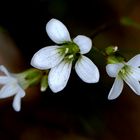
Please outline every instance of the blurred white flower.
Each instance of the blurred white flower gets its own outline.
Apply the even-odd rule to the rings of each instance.
[[[31,61],[31,65],[36,68],[44,70],[49,69],[51,69],[48,76],[48,82],[49,86],[54,93],[58,92],[62,90],[63,90],[67,83],[69,78],[72,66],[72,63],[74,59],[78,59],[75,65],[75,68],[76,72],[81,79],[85,82],[90,83],[95,83],[99,81],[99,72],[97,67],[96,66],[90,59],[83,55],[84,54],[88,53],[91,49],[92,45],[92,43],[91,39],[83,35],[79,35],[72,40],[71,41],[70,35],[66,27],[63,23],[56,19],[52,19],[47,23],[46,27],[46,31],[51,40],[60,45],[58,45],[48,46],[41,49],[37,52],[34,55]]]
[[[123,83],[124,80],[134,92],[138,95],[140,95],[140,82],[139,84],[140,78],[140,56],[139,54],[137,55],[131,59],[126,63],[119,63],[113,64],[109,64],[106,66],[106,70],[109,76],[112,77],[116,77],[115,81],[109,93],[108,98],[109,100],[114,99],[118,97],[121,93],[124,85],[124,81]]]
[[[5,67],[1,65],[0,67],[0,71],[4,73],[6,75],[1,75],[0,78],[0,85],[3,85],[1,89],[0,90],[0,97],[1,99],[9,97],[14,96],[13,104],[12,105],[15,111],[20,111],[21,107],[21,98],[25,96],[25,93],[21,86],[20,86],[16,77],[15,77],[10,73],[8,71]]]

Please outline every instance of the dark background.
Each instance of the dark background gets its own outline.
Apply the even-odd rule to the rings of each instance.
[[[27,94],[22,101],[22,107],[21,112],[17,113],[12,109],[11,104],[13,98],[1,100],[0,105],[0,139],[5,140],[13,139],[26,140],[100,140],[121,140],[125,139],[130,140],[140,140],[140,123],[139,119],[140,115],[140,97],[136,96],[127,86],[121,95],[118,99],[111,101],[107,101],[107,96],[112,85],[114,79],[110,79],[105,72],[105,59],[95,53],[94,62],[98,65],[101,75],[100,82],[96,84],[87,84],[81,81],[73,70],[67,87],[62,92],[55,94],[48,89],[45,93],[40,93],[38,87],[27,90]],[[130,16],[138,22],[140,22],[139,14],[140,10],[140,4],[138,0],[127,0],[123,1],[119,0],[85,0],[81,1],[71,0],[30,0],[26,1],[22,0],[16,1],[4,0],[0,2],[0,25],[7,33],[20,51],[22,58],[22,62],[24,66],[23,70],[30,67],[30,60],[35,52],[41,48],[55,43],[53,43],[46,34],[45,28],[46,24],[52,17],[61,20],[68,28],[72,38],[79,34],[83,34],[91,37],[95,46],[101,49],[110,45],[119,45],[120,49],[126,57],[131,58],[130,56],[134,56],[139,50],[140,40],[139,42],[140,35],[140,31],[137,29],[121,26],[118,21],[123,16]],[[19,67],[16,64],[15,67]]]
[[[85,31],[91,33],[93,32],[95,28],[111,20],[115,17],[116,18],[117,14],[116,12],[107,1],[99,0],[92,0],[94,1],[86,0],[81,1],[71,0],[66,1],[64,0],[36,0],[22,1],[24,0],[16,1],[5,0],[1,3],[0,14],[0,23],[11,35],[20,49],[22,50],[25,55],[26,53],[26,59],[30,59],[31,58],[33,53],[40,48],[49,44],[50,40],[49,40],[45,30],[45,26],[48,21],[52,18],[56,18],[60,20],[66,24],[69,28],[71,32],[72,35],[76,35],[82,33],[84,34]],[[74,26],[74,29],[73,29],[69,27]],[[79,28],[77,30],[77,27],[81,27]]]

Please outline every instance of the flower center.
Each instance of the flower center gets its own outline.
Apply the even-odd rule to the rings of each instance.
[[[124,78],[132,73],[131,68],[132,67],[128,65],[124,65],[121,69],[118,74],[120,77],[124,79]]]
[[[77,57],[77,54],[80,54],[80,50],[78,46],[78,45],[73,42],[67,42],[61,45],[63,46],[60,48],[59,49],[61,54],[66,56],[63,58],[67,61],[71,61]]]

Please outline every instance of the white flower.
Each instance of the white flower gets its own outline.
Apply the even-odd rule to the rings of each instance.
[[[131,59],[126,63],[119,63],[113,64],[109,64],[106,66],[106,70],[109,76],[112,77],[116,77],[115,81],[112,87],[108,96],[108,99],[114,99],[118,97],[121,93],[124,85],[124,81],[123,83],[124,80],[134,92],[138,95],[140,95],[140,82],[139,84],[140,78],[140,56],[139,54],[137,55]]]
[[[14,96],[13,104],[12,105],[15,111],[20,111],[21,105],[21,98],[25,96],[25,92],[24,91],[19,84],[17,78],[16,78],[13,76],[8,71],[5,67],[1,65],[0,67],[0,71],[4,73],[6,75],[1,75],[0,78],[0,85],[4,85],[3,86],[0,90],[0,97],[1,99],[9,97]]]
[[[75,68],[76,72],[81,79],[85,82],[90,83],[95,83],[99,81],[99,72],[97,67],[96,66],[90,59],[83,55],[89,52],[92,46],[92,42],[91,39],[83,35],[79,35],[72,40],[71,41],[70,35],[67,29],[63,23],[56,19],[52,19],[47,23],[46,27],[46,31],[51,40],[60,45],[48,46],[41,49],[37,52],[34,55],[31,61],[31,65],[39,69],[45,70],[47,69],[51,69],[48,76],[48,82],[49,86],[54,93],[58,92],[64,89],[68,81],[70,74],[73,60],[76,58],[78,59],[75,65]]]

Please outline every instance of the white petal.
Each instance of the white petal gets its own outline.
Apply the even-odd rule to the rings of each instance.
[[[60,63],[60,62],[63,58],[65,56],[62,56],[59,52],[59,50],[60,46],[47,46],[49,47],[45,47],[41,49],[37,52],[35,53],[31,61],[31,65],[36,68],[44,70],[45,69],[49,69],[55,66]]]
[[[123,88],[123,86],[124,84],[122,79],[117,77],[115,80],[113,85],[109,93],[108,98],[110,100],[117,98],[121,93]]]
[[[139,81],[140,81],[140,68],[136,67],[131,67],[131,74],[133,78]]]
[[[126,63],[129,65],[135,67],[139,67],[140,65],[140,54],[139,54],[135,56]]]
[[[7,75],[8,76],[10,76],[10,74],[6,68],[5,66],[1,65],[0,67],[0,71],[1,71]]]
[[[16,94],[18,94],[22,97],[26,96],[25,95],[25,91],[19,86],[18,87],[18,93]]]
[[[46,25],[46,31],[48,35],[51,39],[52,40],[56,43],[59,44],[61,44],[67,41],[71,41],[69,32],[68,31],[66,27],[63,23],[56,19],[51,19]]]
[[[19,110],[20,112],[21,106],[21,98],[25,96],[25,93],[21,88],[16,95],[15,95],[12,106],[13,106],[14,110],[18,112]]]
[[[90,83],[95,83],[99,81],[99,71],[95,64],[88,58],[84,56],[81,56],[77,62],[76,61],[75,68],[76,72],[81,79],[85,82]]]
[[[83,35],[79,35],[72,40],[78,45],[80,49],[80,53],[82,54],[86,54],[87,53],[91,50],[92,44],[92,43],[91,39]]]
[[[138,95],[140,95],[140,85],[139,81],[132,76],[133,75],[129,75],[123,79],[125,80],[125,81],[134,92]]]
[[[12,84],[7,84],[1,88],[0,93],[0,98],[6,98],[14,95],[14,93],[15,95],[17,91],[17,87],[15,84],[15,86]]]
[[[72,61],[71,63],[67,63],[63,61],[64,62],[62,62],[57,66],[51,69],[50,73],[49,71],[48,79],[48,83],[51,89],[54,93],[58,92],[64,89],[68,81],[70,74],[72,65]]]
[[[0,84],[6,84],[12,81],[14,79],[12,77],[4,76],[0,76]]]
[[[111,77],[116,77],[117,76],[119,71],[124,65],[125,64],[119,63],[115,64],[107,64],[106,69],[107,74]]]

